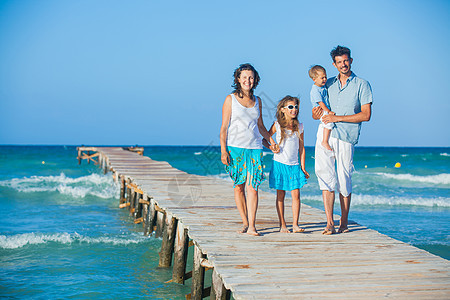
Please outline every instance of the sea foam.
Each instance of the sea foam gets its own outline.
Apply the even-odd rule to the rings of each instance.
[[[424,206],[431,207],[435,206],[444,207],[450,207],[450,198],[442,197],[435,197],[431,198],[423,197],[415,197],[415,198],[395,196],[389,196],[391,197],[384,196],[364,195],[352,194],[352,206],[357,205],[403,205]]]
[[[445,207],[450,207],[450,198],[442,197],[427,198],[425,197],[418,197],[410,198],[412,197],[390,196],[362,195],[353,193],[351,199],[351,203],[352,207],[357,206],[365,206],[388,205],[398,205],[419,206],[434,207],[432,206]],[[306,200],[310,200],[319,202],[323,201],[321,195],[307,196],[305,194],[304,199]],[[339,202],[337,199],[337,203]]]
[[[428,183],[446,185],[450,185],[450,174],[446,173],[439,174],[435,175],[421,176],[409,174],[402,174],[380,173],[374,173],[377,175],[383,176],[383,177],[396,180],[405,181],[415,182]]]
[[[63,195],[68,195],[77,198],[83,198],[89,195],[104,198],[115,198],[118,192],[118,188],[114,183],[112,177],[103,175],[93,174],[76,178],[67,177],[63,172],[58,176],[35,176],[20,178],[15,178],[8,180],[0,181],[0,186],[11,188],[19,192],[29,193],[38,192],[57,192]]]
[[[65,232],[61,233],[52,233],[48,234],[42,233],[27,233],[12,235],[10,236],[0,235],[0,248],[5,249],[15,249],[23,247],[27,245],[45,244],[51,242],[62,244],[67,244],[82,243],[95,244],[99,243],[117,245],[122,245],[137,244],[148,240],[148,237],[138,234],[134,234],[123,236],[111,236],[91,237],[83,236],[77,233],[70,234]]]

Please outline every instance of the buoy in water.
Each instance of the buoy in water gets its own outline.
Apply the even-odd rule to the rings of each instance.
[[[45,164],[45,161],[42,161],[42,164]]]
[[[400,168],[401,166],[401,165],[398,161],[395,165],[395,168]]]

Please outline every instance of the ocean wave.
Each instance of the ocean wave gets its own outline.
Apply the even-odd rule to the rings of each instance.
[[[414,198],[395,196],[389,196],[391,197],[384,196],[364,195],[352,194],[352,206],[355,205],[401,205],[424,206],[431,207],[435,206],[442,207],[450,207],[450,198],[442,197],[427,198],[423,197],[414,197]]]
[[[442,197],[427,198],[423,197],[415,197],[413,198],[397,196],[382,196],[368,195],[352,194],[351,201],[352,207],[356,206],[395,205],[423,206],[430,207],[436,206],[439,207],[450,207],[450,198]],[[303,199],[312,201],[323,202],[321,195],[308,196],[310,195],[302,195]]]
[[[440,153],[441,156],[449,157],[450,155],[449,153]]]
[[[77,233],[70,234],[65,232],[63,233],[54,233],[50,234],[38,233],[28,233],[18,234],[10,236],[0,235],[0,248],[5,249],[15,249],[30,245],[45,244],[51,242],[63,244],[85,243],[92,244],[96,244],[100,243],[103,244],[122,245],[137,244],[148,240],[148,238],[142,235],[134,234],[126,236],[113,236],[91,237],[83,236]]]
[[[115,185],[111,176],[93,174],[76,178],[67,177],[63,172],[58,176],[35,176],[20,178],[15,178],[8,180],[0,181],[0,186],[11,188],[19,192],[29,193],[40,192],[58,192],[59,194],[71,196],[75,198],[83,198],[89,195],[104,198],[111,198],[116,197],[119,188]]]
[[[390,179],[405,181],[420,182],[424,183],[441,184],[447,185],[450,184],[450,174],[446,173],[435,175],[421,176],[409,174],[402,174],[380,173],[376,173],[374,174],[379,175],[384,177]]]

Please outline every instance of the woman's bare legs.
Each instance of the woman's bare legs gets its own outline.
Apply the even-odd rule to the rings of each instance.
[[[245,193],[245,183],[243,184],[237,185],[234,189],[234,195],[237,208],[241,217],[243,224],[243,229],[237,232],[243,233],[246,233],[249,226],[249,223],[247,215],[248,215],[247,211],[247,207]]]
[[[257,208],[258,206],[258,191],[254,189],[252,185],[247,183],[246,185],[247,197],[248,220],[248,227],[247,234],[258,236],[259,234],[256,229],[255,225]]]
[[[276,208],[278,216],[280,229],[280,232],[290,233],[290,232],[287,228],[284,216],[284,209],[285,191],[283,190],[277,190],[276,203]]]

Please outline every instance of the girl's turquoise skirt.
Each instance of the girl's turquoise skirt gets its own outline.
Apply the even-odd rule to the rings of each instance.
[[[245,183],[247,180],[247,176],[249,176],[248,181],[256,191],[259,186],[265,179],[263,171],[262,159],[263,155],[262,149],[248,149],[228,146],[227,148],[231,158],[230,165],[225,167],[226,171],[230,176],[234,182],[234,187],[241,184]]]
[[[273,160],[272,168],[269,175],[269,187],[279,190],[290,191],[303,187],[307,182],[306,177],[299,165],[287,165]]]

